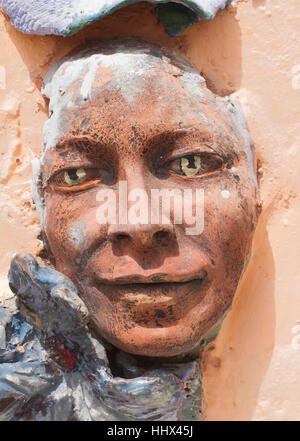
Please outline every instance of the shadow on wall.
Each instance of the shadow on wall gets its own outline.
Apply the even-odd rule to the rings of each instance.
[[[220,11],[212,22],[202,20],[191,27],[180,36],[173,38],[168,37],[157,17],[155,7],[148,3],[140,3],[126,7],[111,14],[84,29],[74,36],[69,37],[25,35],[11,27],[9,17],[6,21],[6,29],[11,39],[27,67],[31,78],[36,87],[41,88],[43,77],[51,65],[70,51],[76,46],[88,44],[90,40],[106,41],[114,38],[135,37],[170,48],[174,48],[177,52],[190,61],[197,67],[206,79],[209,88],[220,95],[227,95],[239,89],[241,77],[241,40],[239,24],[235,17],[236,8],[231,7],[225,11]]]
[[[203,414],[205,420],[251,420],[257,405],[259,390],[271,360],[274,344],[276,321],[274,293],[275,267],[272,251],[268,237],[267,224],[272,211],[271,207],[262,213],[256,231],[253,243],[252,257],[248,267],[241,281],[233,303],[232,309],[227,315],[216,341],[206,350],[203,360],[203,381],[204,393]]]

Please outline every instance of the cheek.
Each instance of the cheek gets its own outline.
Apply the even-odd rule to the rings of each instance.
[[[231,273],[236,272],[238,276],[248,256],[256,222],[255,211],[255,189],[247,182],[242,185],[240,181],[232,179],[229,175],[228,178],[221,181],[211,189],[206,189],[205,194],[204,227],[203,234],[207,239],[211,245],[213,252],[217,259],[225,264],[226,273],[229,274],[229,266]]]
[[[66,197],[66,195],[57,193],[46,195],[46,221],[45,230],[49,245],[56,262],[56,268],[72,278],[77,273],[82,261],[83,257],[87,258],[87,254],[95,242],[100,243],[103,241],[106,235],[106,227],[98,224],[96,218],[97,207],[95,197],[89,191],[75,196]]]

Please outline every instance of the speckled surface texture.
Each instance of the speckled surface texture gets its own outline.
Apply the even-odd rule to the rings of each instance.
[[[52,34],[66,36],[72,35],[97,20],[123,7],[140,2],[140,0],[61,0],[58,4],[56,0],[40,0],[37,8],[37,2],[34,0],[2,0],[2,5],[4,10],[10,17],[14,27],[24,33],[31,34],[48,35]],[[153,4],[158,5],[158,18],[164,24],[166,32],[171,36],[175,36],[180,34],[192,24],[201,18],[212,20],[219,9],[224,9],[232,0],[182,0],[175,3],[169,2],[165,0],[148,0]]]

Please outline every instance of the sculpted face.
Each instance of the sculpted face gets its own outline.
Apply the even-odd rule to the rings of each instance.
[[[97,332],[116,347],[134,354],[167,357],[190,352],[211,329],[219,323],[231,303],[248,256],[256,221],[256,183],[253,171],[253,157],[250,142],[240,109],[227,98],[218,98],[207,89],[204,80],[191,66],[173,57],[141,47],[129,51],[118,47],[105,51],[87,51],[63,63],[47,80],[45,92],[50,98],[50,117],[44,128],[44,151],[41,159],[39,189],[34,193],[43,228],[57,269],[71,278],[88,308]],[[123,201],[119,183],[127,184],[127,194],[136,189],[142,190],[150,197],[152,189],[165,190],[192,190],[194,194],[192,201],[193,213],[203,218],[203,231],[198,234],[187,234],[187,228],[194,226],[183,216],[182,224],[175,221],[176,203],[171,200],[169,225],[162,217],[155,225],[150,218],[133,223],[120,219],[118,212],[115,220],[106,224],[99,222],[100,190],[109,190],[109,203]],[[140,216],[141,199],[127,201],[126,215],[133,210]],[[195,198],[197,188],[204,199]]]

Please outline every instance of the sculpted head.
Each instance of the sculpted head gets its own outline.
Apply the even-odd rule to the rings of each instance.
[[[63,60],[48,73],[45,80],[44,93],[49,99],[49,118],[45,124],[42,156],[34,162],[33,192],[43,231],[57,270],[65,274],[74,282],[89,310],[96,331],[110,343],[127,352],[141,355],[167,357],[191,352],[208,333],[218,325],[231,304],[242,273],[248,259],[257,218],[257,185],[254,170],[254,155],[251,141],[241,109],[233,100],[216,96],[206,86],[205,81],[196,69],[173,53],[144,43],[130,42],[124,44],[116,43],[86,50]],[[155,207],[161,211],[157,218],[150,200],[156,194],[152,190],[173,191],[177,198],[164,199]],[[114,217],[113,210],[114,201],[117,211]]]

